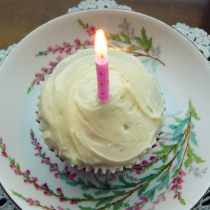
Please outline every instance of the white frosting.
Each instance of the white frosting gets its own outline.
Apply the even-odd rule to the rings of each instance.
[[[49,79],[43,85],[40,97],[39,110],[40,128],[43,132],[42,136],[49,148],[53,148],[60,157],[67,159],[72,166],[76,165],[81,166],[92,167],[98,170],[98,168],[114,170],[130,164],[139,162],[139,156],[152,146],[163,125],[163,117],[164,101],[160,87],[153,76],[146,70],[143,64],[140,60],[133,56],[123,52],[115,50],[108,50],[111,99],[108,103],[102,104],[96,99],[97,85],[96,70],[94,61],[95,53],[93,49],[79,51],[63,60],[57,65]]]

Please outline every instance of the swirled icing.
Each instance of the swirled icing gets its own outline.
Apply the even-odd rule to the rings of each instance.
[[[111,97],[110,102],[103,104],[96,99],[97,85],[96,70],[94,61],[95,53],[93,49],[79,51],[61,61],[55,68],[52,74],[49,78],[43,85],[40,97],[39,110],[40,128],[43,132],[42,136],[49,148],[55,150],[56,155],[68,160],[71,166],[75,165],[80,166],[92,167],[96,170],[101,167],[103,171],[108,168],[114,171],[117,168],[121,168],[125,165],[139,162],[139,156],[153,145],[163,125],[163,118],[164,101],[160,87],[153,76],[148,72],[141,61],[137,58],[127,53],[115,50],[109,50],[108,54],[109,58],[109,68]]]

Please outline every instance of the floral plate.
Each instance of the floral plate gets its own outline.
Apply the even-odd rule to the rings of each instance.
[[[84,210],[101,209],[124,209],[128,210],[153,209],[190,209],[201,197],[209,186],[210,166],[209,152],[210,146],[208,139],[210,135],[209,123],[210,115],[209,111],[210,103],[210,68],[208,62],[191,42],[172,28],[153,18],[138,13],[105,9],[79,12],[63,16],[51,21],[35,30],[20,42],[5,60],[0,68],[0,160],[1,164],[0,173],[0,181],[5,190],[19,207],[23,209],[34,209],[39,208],[60,210],[64,209],[69,210],[80,209]],[[103,28],[106,33],[109,47],[130,53],[142,60],[148,69],[156,78],[160,84],[166,103],[166,125],[163,133],[151,150],[141,159],[141,163],[123,171],[107,175],[89,173],[69,167],[66,162],[62,162],[51,153],[43,142],[36,120],[37,103],[40,92],[40,82],[45,81],[59,62],[65,57],[80,49],[84,49],[93,47],[94,32],[99,28]]]

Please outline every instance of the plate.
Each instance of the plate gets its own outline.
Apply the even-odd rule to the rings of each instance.
[[[209,140],[210,132],[209,126],[210,88],[210,68],[208,62],[194,45],[186,38],[169,26],[151,17],[139,13],[106,9],[79,12],[57,18],[38,28],[21,41],[13,50],[3,63],[0,70],[0,160],[1,164],[0,179],[2,185],[13,201],[22,209],[33,209],[38,208],[62,210],[77,209],[87,210],[94,209],[124,209],[128,210],[153,209],[190,209],[203,195],[209,186],[210,166],[209,154],[210,144]],[[166,116],[164,132],[151,151],[146,154],[139,165],[134,165],[133,169],[126,169],[122,172],[107,175],[89,173],[69,167],[66,162],[62,162],[50,152],[42,139],[36,120],[37,103],[40,92],[41,82],[46,80],[56,66],[62,59],[78,50],[93,47],[94,32],[101,27],[106,33],[109,47],[125,51],[132,54],[142,60],[148,69],[156,78],[161,86],[165,101],[166,111]]]

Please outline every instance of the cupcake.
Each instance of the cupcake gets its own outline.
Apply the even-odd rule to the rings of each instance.
[[[111,97],[107,103],[102,103],[98,101],[96,96],[97,88],[97,80],[95,63],[94,61],[95,53],[94,49],[86,49],[69,56],[61,61],[55,68],[48,80],[43,84],[38,105],[39,109],[38,113],[39,129],[43,132],[42,137],[50,150],[54,151],[55,155],[68,161],[71,166],[83,167],[88,171],[93,170],[97,173],[100,169],[105,174],[108,170],[114,172],[118,169],[123,171],[123,167],[130,167],[134,164],[139,163],[139,157],[145,154],[146,150],[152,147],[156,140],[164,124],[164,101],[160,87],[155,78],[151,75],[138,58],[124,52],[116,50],[109,50],[108,54],[109,58],[109,73]]]

